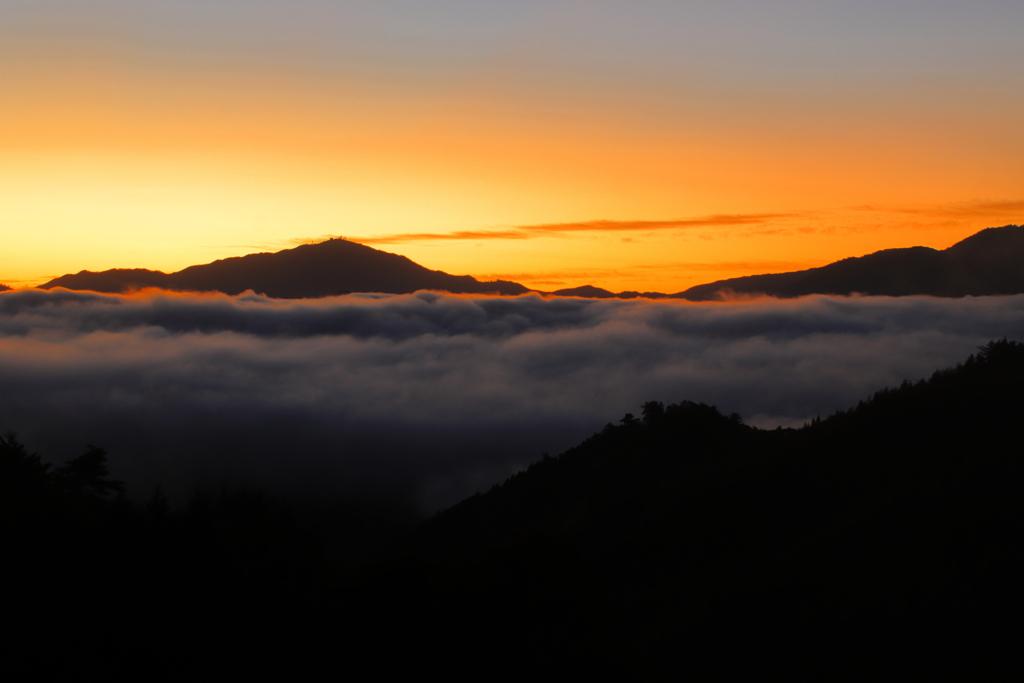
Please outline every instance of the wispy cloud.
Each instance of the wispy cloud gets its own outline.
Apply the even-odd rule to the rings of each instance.
[[[589,269],[565,269],[552,271],[487,273],[473,275],[482,281],[507,280],[537,284],[562,285],[568,282],[588,281],[593,282],[630,275],[630,269],[596,268]]]
[[[643,272],[646,276],[653,272],[678,276],[690,273],[713,273],[726,274],[731,277],[735,273],[773,273],[807,269],[824,265],[828,262],[824,260],[758,260],[748,261],[641,263],[614,269],[574,269],[528,272],[474,273],[475,277],[482,280],[509,280],[526,283],[536,286],[563,286],[569,283],[586,283],[600,285],[601,281],[625,277],[636,277],[637,272]]]
[[[538,236],[525,229],[516,229],[488,230],[475,230],[457,231],[445,233],[403,233],[369,237],[361,237],[349,238],[354,241],[365,244],[389,244],[419,241],[479,240],[494,239],[526,239]]]
[[[780,272],[805,269],[824,265],[828,261],[820,260],[758,260],[756,261],[726,261],[704,262],[677,262],[666,264],[643,264],[635,266],[633,270],[658,270],[714,272],[734,271],[769,272]]]
[[[900,207],[876,205],[863,205],[852,208],[856,210],[899,214],[938,218],[971,218],[1004,217],[1016,215],[1024,219],[1024,200],[978,200],[969,202],[960,202],[941,205],[910,207],[906,206]]]
[[[492,229],[468,230],[434,233],[423,232],[390,234],[364,237],[345,236],[344,239],[366,244],[389,244],[424,241],[515,239],[528,239],[585,232],[639,232],[721,226],[753,225],[799,217],[805,214],[797,212],[784,213],[736,214],[718,214],[696,217],[665,220],[597,220],[526,225]],[[322,236],[318,238],[297,238],[291,241],[296,244],[313,243],[338,236]]]

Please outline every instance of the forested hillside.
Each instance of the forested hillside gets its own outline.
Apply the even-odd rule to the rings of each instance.
[[[925,633],[943,643],[949,634],[1000,636],[991,626],[1020,606],[1020,577],[1024,568],[1024,505],[1019,494],[1024,480],[1024,433],[1018,425],[1024,406],[1024,345],[997,341],[959,366],[878,394],[855,407],[797,430],[757,431],[705,404],[645,404],[641,418],[630,415],[561,456],[542,460],[486,494],[471,498],[424,524],[415,534],[413,555],[429,573],[444,567],[439,580],[470,604],[465,585],[499,585],[507,567],[529,563],[536,575],[509,583],[507,610],[529,624],[530,590],[553,596],[595,591],[580,601],[598,609],[617,647],[644,662],[665,657],[686,642],[695,644],[694,659],[729,642],[771,643],[764,656],[794,656],[775,636],[792,633],[818,648],[843,650],[843,639],[869,637],[886,644],[886,657],[913,651]],[[491,584],[476,576],[482,566],[495,573]],[[922,667],[959,656],[946,651]],[[544,566],[559,566],[560,572],[539,573]]]
[[[405,532],[399,516],[352,507],[298,506],[246,491],[198,492],[184,509],[172,510],[158,492],[146,503],[129,502],[108,475],[100,448],[54,470],[9,435],[0,442],[2,527],[17,589],[8,614],[22,626],[24,667],[37,662],[118,676],[155,666],[172,678],[200,661],[255,668],[274,660],[293,669],[327,656],[351,662],[369,659],[384,668],[453,656],[452,671],[481,657],[531,669],[556,665],[652,673],[668,667],[696,674],[775,667],[844,673],[893,665],[904,673],[932,673],[1004,663],[1013,631],[1002,628],[1019,614],[1024,560],[1024,429],[1024,345],[1006,340],[988,344],[959,366],[878,393],[856,406],[796,430],[759,430],[704,404],[651,402],[558,457],[545,457],[511,478]]]

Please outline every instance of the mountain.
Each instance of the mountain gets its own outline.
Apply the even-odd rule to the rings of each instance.
[[[858,680],[882,670],[984,680],[1020,660],[1016,624],[1024,604],[1024,430],[1024,343],[991,342],[957,366],[876,394],[854,407],[797,429],[757,430],[709,405],[687,401],[668,405],[652,401],[555,458],[546,456],[505,481],[440,513],[410,532],[390,536],[356,563],[332,567],[322,548],[332,515],[343,513],[341,542],[359,545],[368,518],[316,506],[303,509],[252,490],[197,491],[183,509],[172,509],[158,487],[142,505],[124,498],[122,484],[109,478],[103,450],[89,445],[84,454],[55,468],[8,435],[0,436],[0,525],[9,561],[6,613],[18,627],[8,638],[5,668],[63,673],[54,679],[119,680],[157,671],[161,680],[179,680],[203,670],[323,671],[325,666],[397,668],[442,661],[445,671],[581,671],[657,679],[670,672],[717,680],[781,670],[804,678]]]
[[[643,298],[666,298],[668,295],[656,292],[648,292],[626,291],[615,293],[608,290],[590,285],[584,285],[577,287],[558,290],[551,293],[558,296],[569,296],[587,298],[597,298],[601,299],[614,298],[624,299]]]
[[[1024,438],[1018,419],[1024,411],[1024,343],[992,342],[957,367],[936,373],[929,379],[882,391],[857,406],[796,430],[759,430],[702,403],[645,404],[640,418],[631,414],[557,457],[545,457],[510,479],[443,512],[421,526],[398,556],[388,584],[412,614],[445,604],[452,619],[437,630],[455,641],[496,652],[513,642],[518,652],[558,651],[657,672],[671,666],[687,672],[739,669],[760,673],[771,663],[797,667],[823,659],[826,670],[855,665],[871,670],[891,659],[925,670],[977,665],[975,645],[1014,652],[1010,635],[998,626],[1024,606],[1020,576],[1024,574]],[[369,602],[376,607],[387,604],[381,593]]]
[[[761,295],[788,298],[812,294],[854,294],[900,296],[917,294],[950,297],[1024,293],[1024,226],[1009,225],[984,230],[944,250],[919,247],[883,250],[863,257],[851,257],[822,267],[800,271],[740,277],[699,285],[675,294],[627,291],[617,293],[590,285],[554,291],[554,295],[604,299],[661,298],[679,298],[695,301],[719,300],[733,294]]]
[[[404,257],[340,239],[332,239],[318,244],[304,245],[275,253],[262,253],[224,259],[207,264],[192,266],[171,274],[143,269],[114,269],[101,272],[83,271],[54,279],[41,286],[44,290],[62,286],[67,289],[119,293],[150,287],[181,291],[217,291],[235,295],[250,289],[275,298],[312,298],[357,292],[408,293],[423,289],[462,293],[515,295],[529,291],[526,287],[510,281],[481,282],[469,276],[456,276],[425,268]]]
[[[311,298],[357,292],[407,293],[427,289],[459,293],[517,295],[531,290],[517,283],[506,281],[481,282],[469,276],[455,276],[425,268],[404,257],[339,239],[272,253],[263,253],[225,259],[168,274],[144,269],[116,269],[99,272],[83,271],[54,279],[41,286],[117,293],[152,287],[182,291],[218,291],[234,295],[250,289],[276,298]],[[615,293],[592,285],[558,290],[550,294],[591,298],[679,298],[695,301],[717,300],[732,294],[763,295],[786,298],[815,294],[906,296],[915,294],[950,297],[1024,293],[1024,226],[1010,225],[986,229],[944,250],[919,247],[883,250],[863,257],[852,257],[818,268],[793,272],[748,276],[699,285],[675,294],[629,291]]]
[[[6,291],[10,290],[10,287],[4,284],[0,283],[0,291]]]
[[[849,258],[818,268],[801,271],[734,278],[697,286],[671,296],[694,301],[715,300],[729,294],[763,294],[783,298],[815,294],[854,294],[895,296],[924,295],[952,297],[1024,293],[1024,226],[1008,225],[1003,227],[986,229],[944,250],[919,247],[883,250],[866,256]]]

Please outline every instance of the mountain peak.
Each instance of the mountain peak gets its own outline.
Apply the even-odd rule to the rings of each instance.
[[[234,295],[250,289],[277,298],[312,298],[345,294],[353,292],[410,293],[424,288],[454,293],[495,294],[521,294],[530,290],[516,283],[503,281],[481,282],[470,276],[456,276],[422,267],[404,256],[382,251],[357,243],[335,238],[314,244],[306,244],[274,253],[266,252],[222,259],[206,264],[192,266],[171,274],[142,269],[114,269],[96,273],[86,271],[57,278],[41,286],[45,289],[56,287],[120,293],[151,287],[181,291],[217,291]]]
[[[588,284],[580,287],[561,289],[552,293],[558,296],[571,296],[587,298],[615,298],[617,295],[611,291]]]
[[[761,294],[784,298],[816,294],[900,296],[921,295],[953,297],[1024,293],[1024,227],[1017,224],[983,230],[942,251],[922,246],[879,251],[865,256],[847,258],[819,268],[783,273],[749,276],[719,281],[691,288],[672,296],[697,301],[720,299],[729,294]]]

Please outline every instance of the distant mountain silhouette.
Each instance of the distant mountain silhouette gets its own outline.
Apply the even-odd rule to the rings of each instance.
[[[648,292],[626,291],[615,293],[608,290],[589,285],[586,285],[578,287],[558,290],[551,293],[558,296],[573,296],[577,297],[605,299],[610,298],[628,299],[637,298],[666,298],[668,295],[656,292]]]
[[[357,292],[408,293],[423,289],[460,293],[516,295],[529,291],[525,286],[507,281],[481,282],[470,276],[456,276],[423,267],[405,257],[340,239],[332,239],[318,244],[304,245],[275,253],[262,253],[224,259],[207,264],[192,266],[171,274],[143,269],[114,269],[101,272],[83,271],[53,279],[40,287],[47,289],[57,287],[113,293],[122,293],[149,287],[180,291],[217,291],[232,295],[251,290],[276,298],[312,298]]]
[[[279,298],[312,298],[356,292],[408,293],[422,289],[459,293],[516,295],[532,291],[518,283],[501,280],[483,283],[470,276],[456,276],[425,268],[405,257],[339,239],[282,251],[229,258],[171,273],[140,269],[114,269],[101,272],[83,271],[53,279],[40,287],[119,293],[150,287],[181,291],[218,291],[233,295],[249,290]],[[674,294],[630,291],[614,292],[591,285],[557,290],[548,294],[601,299],[678,298],[694,301],[718,300],[734,294],[787,298],[813,294],[906,296],[919,295],[954,297],[1024,293],[1024,226],[1011,225],[983,230],[943,251],[922,247],[883,250],[863,257],[851,257],[822,267],[800,271],[733,278],[700,285]]]
[[[0,291],[6,291],[11,289],[10,287],[4,284],[0,283]]]
[[[854,294],[895,296],[918,295],[953,297],[1024,293],[1024,226],[1008,225],[1003,227],[986,229],[944,250],[919,247],[883,250],[866,256],[849,258],[822,267],[802,271],[741,277],[697,286],[671,296],[694,301],[715,300],[729,294],[763,294],[783,298],[815,294]]]
[[[953,297],[1024,293],[1024,226],[1009,225],[984,230],[944,250],[921,247],[883,250],[863,257],[851,257],[822,267],[800,271],[740,277],[699,285],[675,294],[630,291],[614,292],[591,285],[557,290],[554,295],[602,299],[663,298],[679,298],[695,301],[717,300],[733,294],[760,295],[788,298],[812,294],[854,294],[898,296],[919,295]]]

